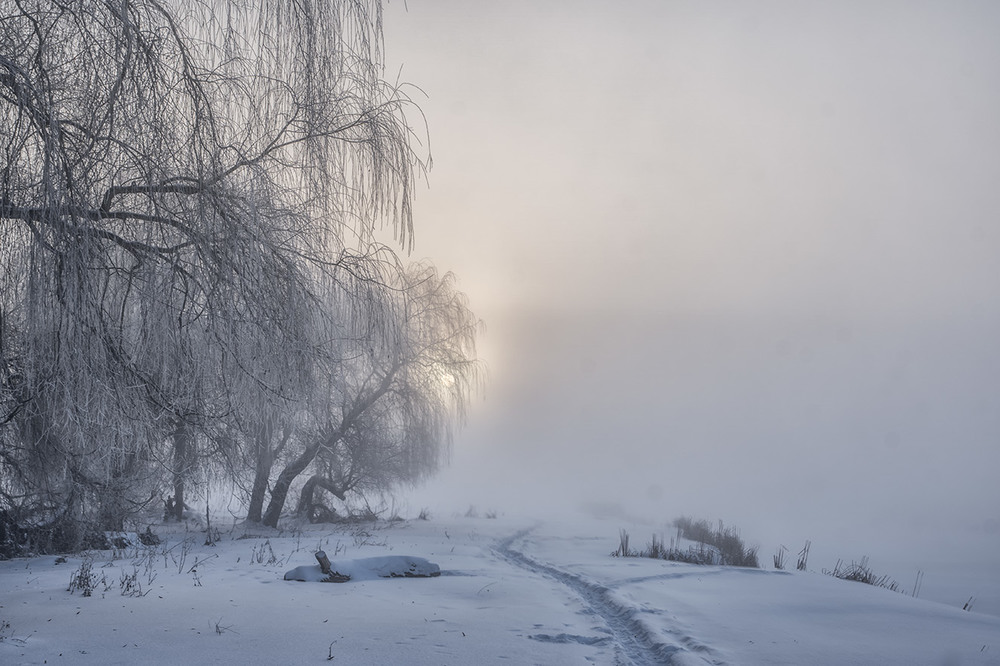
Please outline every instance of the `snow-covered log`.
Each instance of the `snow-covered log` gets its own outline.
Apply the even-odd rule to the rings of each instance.
[[[423,558],[411,556],[387,556],[330,562],[323,551],[317,551],[316,557],[320,564],[300,566],[288,571],[284,576],[284,580],[290,580],[306,582],[346,582],[352,580],[372,580],[378,578],[426,578],[439,576],[441,571],[439,566]]]

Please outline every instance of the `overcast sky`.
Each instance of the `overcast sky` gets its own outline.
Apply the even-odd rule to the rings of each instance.
[[[387,8],[385,30],[390,75],[422,87],[415,94],[429,122],[434,169],[416,201],[416,251],[455,273],[488,328],[481,347],[493,374],[485,399],[455,443],[452,468],[425,488],[426,497],[512,512],[528,501],[674,518],[682,513],[737,523],[769,553],[776,540],[854,538],[869,550],[840,553],[846,559],[879,550],[878,537],[916,548],[940,547],[942,529],[977,543],[1000,544],[1000,41],[1000,2],[755,2],[407,0]]]

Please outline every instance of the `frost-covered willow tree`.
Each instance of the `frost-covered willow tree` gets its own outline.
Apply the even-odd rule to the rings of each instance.
[[[306,412],[302,416],[294,452],[275,480],[263,523],[276,527],[292,483],[305,472],[312,472],[301,491],[296,512],[311,517],[317,489],[324,489],[343,501],[347,493],[383,490],[420,480],[437,468],[455,424],[461,421],[466,403],[482,381],[483,366],[476,358],[475,341],[480,324],[469,308],[465,296],[456,289],[453,274],[440,275],[432,265],[415,264],[405,269],[398,267],[389,276],[389,289],[381,292],[385,307],[378,328],[352,337],[337,334],[339,318],[329,322],[335,329],[321,337],[328,341],[324,368]]]
[[[291,427],[315,391],[317,360],[326,353],[314,337],[335,284],[336,311],[360,320],[342,326],[384,339],[380,277],[380,255],[370,251],[374,229],[388,223],[406,248],[412,240],[411,202],[413,179],[425,168],[405,113],[416,110],[399,88],[384,81],[379,1],[289,2],[274,0],[0,0],[0,428],[0,511],[77,526],[93,520],[108,528],[162,491],[165,475],[180,511],[192,470],[204,459],[234,467],[261,461],[252,451],[275,450],[273,435]]]

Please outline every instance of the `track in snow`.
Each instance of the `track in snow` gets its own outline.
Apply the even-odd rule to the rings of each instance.
[[[591,582],[578,575],[538,561],[513,548],[513,544],[527,535],[532,530],[522,530],[509,537],[498,542],[493,551],[508,562],[520,568],[543,575],[573,590],[593,612],[603,619],[612,633],[613,639],[623,654],[634,666],[660,665],[676,663],[674,658],[682,654],[691,656],[689,651],[679,645],[664,643],[639,620],[637,610],[617,601],[608,587]]]

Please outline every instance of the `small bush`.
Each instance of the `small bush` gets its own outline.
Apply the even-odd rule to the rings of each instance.
[[[644,556],[656,559],[668,559],[669,549],[664,546],[664,538],[661,536],[658,540],[656,535],[654,534],[651,541],[644,552]]]
[[[639,552],[633,551],[629,548],[629,533],[624,529],[620,529],[620,544],[618,549],[612,553],[612,556],[621,557],[635,557],[639,556]]]
[[[111,548],[103,532],[93,525],[79,522],[66,513],[52,515],[44,511],[18,510],[0,510],[0,560],[43,554],[74,553],[89,549],[104,550]]]
[[[727,529],[720,520],[717,530],[713,530],[710,524],[705,520],[695,521],[683,516],[675,521],[680,536],[698,544],[685,550],[675,546],[672,538],[670,547],[666,546],[664,538],[654,536],[651,542],[644,551],[632,551],[629,547],[629,536],[626,530],[620,530],[620,547],[611,555],[621,557],[645,557],[705,565],[712,564],[758,568],[757,547],[747,547],[742,540],[737,529],[731,527]]]
[[[93,569],[93,557],[89,554],[84,556],[79,568],[71,574],[71,579],[67,590],[72,594],[78,591],[85,597],[90,597],[99,586],[103,586],[106,592],[110,587],[104,573],[99,576]]]
[[[282,560],[274,552],[269,538],[261,544],[252,547],[250,559],[252,563],[268,566],[273,566],[281,564]]]
[[[683,538],[716,548],[719,553],[719,564],[727,566],[736,566],[758,568],[757,547],[747,547],[741,538],[738,529],[731,527],[725,527],[720,519],[717,529],[713,530],[709,522],[704,520],[695,521],[685,516],[674,521]]]
[[[824,570],[825,573],[840,579],[863,583],[899,592],[900,590],[897,582],[886,575],[880,576],[876,575],[868,565],[868,557],[864,556],[859,564],[853,562],[848,566],[844,566],[842,559],[838,561],[833,571]]]
[[[135,597],[142,597],[146,595],[149,590],[143,590],[139,575],[139,568],[134,565],[131,574],[123,569],[120,576],[119,585],[122,596]]]
[[[811,546],[811,541],[806,540],[804,547],[799,553],[799,557],[797,563],[797,570],[804,571],[806,570],[809,551]]]
[[[785,566],[785,560],[787,549],[784,545],[780,545],[773,557],[774,568],[780,570],[784,570]]]
[[[685,550],[675,547],[672,540],[670,547],[666,547],[663,535],[658,538],[655,534],[645,550],[637,551],[630,548],[630,537],[627,531],[623,529],[620,532],[620,541],[619,548],[610,554],[615,557],[642,557],[702,565],[721,564],[719,552],[715,547],[700,543]]]
[[[145,546],[155,546],[160,545],[161,541],[160,537],[151,531],[151,527],[147,526],[146,530],[138,535],[140,543]]]

